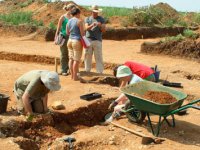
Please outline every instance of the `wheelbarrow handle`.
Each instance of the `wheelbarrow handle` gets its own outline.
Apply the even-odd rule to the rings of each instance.
[[[186,109],[191,108],[199,109],[199,107],[194,107],[193,104],[200,102],[200,99],[196,100],[195,100],[185,105],[184,105],[177,109],[171,111],[166,114],[165,116],[171,115]]]
[[[198,100],[195,100],[185,105],[192,105],[196,103],[200,102],[200,99],[196,99]]]

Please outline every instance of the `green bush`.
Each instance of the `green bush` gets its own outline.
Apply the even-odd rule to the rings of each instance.
[[[157,24],[161,24],[162,26],[162,22],[161,21],[165,14],[165,13],[162,9],[156,8],[152,6],[148,6],[150,7],[143,7],[137,8],[133,8],[132,14],[129,16],[129,20],[130,24],[135,24],[139,26],[152,26]]]
[[[173,41],[179,41],[177,42],[184,40],[185,38],[182,34],[178,34],[180,35],[169,37],[167,37],[161,40],[162,43]]]
[[[174,19],[171,19],[167,20],[165,23],[164,21],[164,25],[169,27],[173,27],[176,22],[176,20]]]
[[[39,26],[43,25],[43,22],[41,21],[37,21],[32,19],[32,12],[13,12],[9,14],[0,14],[0,21],[13,25],[27,24],[31,24],[34,25]]]
[[[50,22],[48,27],[50,28],[48,29],[56,30],[57,27],[56,26],[53,22]]]
[[[194,22],[198,24],[200,24],[200,13],[195,13],[192,19],[193,21]]]
[[[27,0],[26,2],[20,3],[19,4],[21,8],[26,7],[31,4],[34,0]]]
[[[193,31],[189,29],[185,29],[187,30],[184,30],[183,35],[188,38],[196,39],[198,36],[198,34]]]

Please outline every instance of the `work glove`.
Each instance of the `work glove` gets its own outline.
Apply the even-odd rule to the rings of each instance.
[[[117,105],[119,104],[115,101],[114,101],[109,105],[108,109],[110,109],[110,110],[116,106]]]

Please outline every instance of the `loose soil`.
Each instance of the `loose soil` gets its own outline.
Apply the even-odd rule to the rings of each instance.
[[[160,42],[156,43],[143,43],[141,46],[141,51],[142,53],[151,54],[160,54],[176,56],[181,57],[192,59],[199,59],[200,57],[200,41],[199,39],[195,40],[190,40],[188,39],[180,42],[176,41],[165,42],[163,43]]]
[[[156,102],[154,103],[164,104],[168,104],[172,103],[177,102],[177,99],[170,94],[166,92],[152,91],[147,91],[142,97],[151,101]]]

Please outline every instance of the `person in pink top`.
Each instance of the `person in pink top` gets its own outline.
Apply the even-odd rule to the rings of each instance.
[[[145,65],[132,61],[126,61],[123,65],[127,66],[128,67],[129,67],[133,74],[135,74],[141,78],[145,80],[152,81],[154,82],[155,80],[154,71],[149,67]],[[122,80],[120,86],[121,87],[125,86],[127,83],[127,82]],[[114,68],[113,73],[115,77],[116,75],[117,68],[120,66],[118,66]]]

